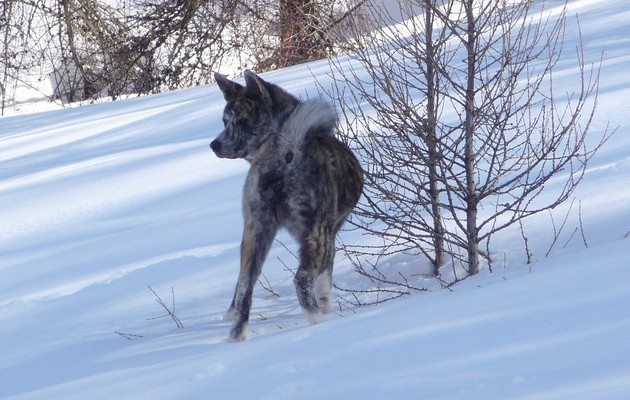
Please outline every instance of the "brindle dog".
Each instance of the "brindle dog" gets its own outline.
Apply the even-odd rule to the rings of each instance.
[[[241,265],[234,296],[225,318],[234,320],[229,339],[236,342],[245,339],[252,300],[252,293],[275,235],[280,228],[285,228],[300,243],[299,266],[294,279],[298,299],[302,309],[312,323],[321,322],[330,310],[333,265],[335,253],[335,236],[361,196],[363,184],[363,173],[359,162],[347,146],[335,137],[336,114],[328,104],[319,100],[300,101],[279,87],[263,80],[250,71],[244,71],[245,87],[219,74],[214,75],[227,103],[223,115],[224,129],[210,145],[215,154],[222,158],[244,158],[250,162],[250,169],[246,179],[243,197],[244,230],[241,248]]]

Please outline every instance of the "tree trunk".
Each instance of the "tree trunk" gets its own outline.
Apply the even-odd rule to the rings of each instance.
[[[439,275],[439,269],[444,263],[444,229],[442,223],[440,202],[439,198],[438,175],[438,171],[439,153],[437,148],[438,142],[436,129],[437,113],[436,73],[434,63],[435,58],[433,36],[434,11],[436,4],[435,0],[425,0],[425,45],[427,64],[426,62],[427,102],[426,131],[426,142],[428,153],[428,165],[429,195],[431,203],[431,211],[433,222],[433,244],[435,255],[433,262],[434,275]]]
[[[297,64],[326,57],[331,44],[323,26],[318,3],[314,0],[280,0],[279,12],[280,16],[280,42],[278,67],[288,66]]]
[[[467,39],[466,43],[467,59],[465,106],[465,122],[464,129],[465,151],[465,173],[466,191],[465,195],[466,209],[466,231],[468,267],[468,275],[474,275],[479,271],[477,214],[478,206],[478,200],[475,176],[476,162],[474,149],[475,135],[475,68],[477,64],[476,55],[476,39],[478,33],[475,26],[475,18],[473,14],[473,0],[467,0],[465,5],[467,22]]]

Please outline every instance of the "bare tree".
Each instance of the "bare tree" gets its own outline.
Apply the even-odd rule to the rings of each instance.
[[[239,2],[238,23],[240,27],[239,33],[235,38],[245,53],[250,53],[254,59],[251,66],[260,71],[271,70],[329,57],[339,48],[346,48],[340,31],[348,24],[344,25],[366,0],[336,0],[332,1],[314,0],[247,0]]]
[[[0,11],[0,115],[4,114],[5,109],[16,105],[15,94],[18,86],[28,84],[28,76],[25,72],[34,70],[41,61],[39,46],[34,45],[32,38],[38,38],[38,32],[36,28],[39,23],[37,9],[35,5],[18,0],[3,0]]]
[[[358,70],[349,71],[341,65],[333,64],[333,73],[341,84],[337,86],[338,93],[330,97],[339,99],[346,121],[348,142],[354,146],[362,158],[366,171],[365,201],[361,203],[356,212],[359,217],[355,222],[369,233],[382,238],[383,242],[377,246],[348,249],[355,252],[380,255],[401,252],[423,255],[429,260],[436,276],[445,259],[445,233],[440,200],[441,180],[439,173],[441,132],[438,128],[443,98],[440,94],[440,79],[438,65],[432,61],[445,51],[444,46],[447,31],[443,28],[435,28],[433,8],[437,1],[427,0],[428,7],[422,11],[417,4],[400,2],[398,9],[393,10],[370,5],[363,10],[368,17],[355,26],[347,43],[355,43],[351,55],[367,73],[367,78]],[[398,14],[406,21],[399,25],[390,12]]]
[[[155,92],[157,88],[164,89],[171,89],[194,86],[211,82],[212,70],[218,70],[224,62],[225,57],[235,50],[230,39],[235,33],[230,31],[230,26],[235,16],[238,2],[234,0],[196,0],[192,1],[175,0],[157,2],[141,1],[137,6],[139,12],[134,22],[145,31],[135,39],[128,51],[132,54],[138,54],[143,57],[135,62],[141,62],[155,83],[150,86]]]
[[[595,111],[599,78],[599,68],[588,67],[578,42],[576,64],[580,72],[578,86],[567,96],[558,96],[553,72],[563,51],[566,8],[549,13],[540,2],[506,2],[497,0],[433,1],[400,1],[402,13],[409,19],[392,29],[385,28],[370,34],[360,30],[355,38],[358,48],[353,58],[366,70],[369,79],[356,69],[350,73],[339,65],[333,73],[346,84],[337,86],[342,105],[347,120],[349,140],[356,144],[366,166],[366,199],[359,210],[359,226],[384,239],[391,252],[411,252],[426,255],[438,273],[440,249],[446,250],[452,261],[461,261],[468,276],[479,272],[480,255],[489,259],[490,239],[497,233],[529,216],[555,207],[567,200],[581,180],[589,160],[611,134],[605,131],[587,147],[587,136]],[[560,188],[547,189],[552,178],[563,179]],[[375,113],[369,115],[362,106],[369,103]],[[486,251],[480,248],[485,241]]]
[[[228,67],[235,73],[247,67],[263,71],[321,58],[333,53],[335,42],[339,39],[338,28],[356,8],[354,1],[288,0],[129,0],[106,1],[102,0],[5,0],[0,11],[0,38],[3,46],[0,55],[2,102],[3,110],[18,82],[28,81],[25,77],[37,68],[40,81],[50,74],[54,89],[53,97],[68,102],[106,97],[116,99],[122,95],[151,93],[209,83],[212,79],[211,72]]]
[[[136,0],[119,0],[117,4],[100,0],[11,0],[2,3],[0,32],[3,45],[0,62],[4,104],[12,87],[18,82],[25,82],[29,74],[39,74],[39,80],[47,79],[46,75],[51,75],[55,97],[67,102],[104,97],[116,98],[123,94],[142,94],[197,85],[210,82],[212,70],[219,69],[230,52],[238,52],[227,38],[236,35],[230,31],[237,0],[197,0],[193,1],[173,0],[154,1]]]
[[[587,163],[610,135],[606,131],[588,147],[586,138],[595,112],[600,69],[586,66],[581,43],[577,43],[576,64],[579,71],[579,85],[565,98],[556,93],[553,73],[563,52],[566,5],[556,15],[531,2],[475,1],[467,0],[445,13],[443,9],[434,8],[437,18],[452,31],[453,41],[464,50],[464,66],[443,65],[443,73],[448,101],[459,118],[444,125],[449,132],[441,146],[443,157],[450,163],[441,163],[441,174],[449,185],[445,191],[445,207],[460,234],[455,236],[466,250],[467,271],[470,276],[479,271],[479,255],[490,256],[479,248],[483,241],[489,243],[493,235],[529,216],[554,208],[568,199],[582,179]],[[563,186],[547,191],[546,186],[552,178],[562,178]]]
[[[0,40],[2,40],[2,53],[0,56],[0,66],[2,69],[0,79],[0,115],[3,115],[7,104],[9,77],[12,67],[8,60],[15,59],[15,57],[12,53],[11,48],[14,38],[12,34],[12,12],[13,2],[8,0],[3,2],[0,11]]]
[[[319,4],[314,0],[280,0],[279,5],[280,41],[279,52],[280,66],[291,65],[308,61],[325,58],[328,54],[332,46],[330,39],[324,25]]]
[[[141,1],[124,8],[115,8],[96,0],[66,0],[62,3],[64,27],[67,33],[67,44],[61,47],[69,50],[71,63],[80,72],[82,80],[96,93],[114,98],[125,93],[142,94],[183,87],[187,87],[209,82],[212,70],[221,60],[226,51],[222,40],[225,29],[232,17],[235,2],[231,0],[196,1],[170,0],[157,2]]]

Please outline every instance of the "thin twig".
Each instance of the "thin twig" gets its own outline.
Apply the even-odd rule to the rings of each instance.
[[[585,235],[584,228],[582,218],[582,214],[581,199],[578,204],[579,206],[579,210],[578,214],[579,224],[581,234],[583,242],[585,246],[585,248],[588,248],[588,244]]]
[[[525,249],[527,260],[527,264],[531,266],[532,258],[532,254],[529,248],[528,238],[525,234],[523,225],[522,220],[519,220],[520,229],[521,235],[524,241]]]
[[[568,239],[565,243],[562,248],[566,248],[570,242],[577,232],[579,228],[577,227],[576,226]]]
[[[277,239],[274,240],[278,243],[297,260],[299,261],[299,257],[294,253],[281,241]],[[284,266],[285,270],[289,271],[291,274],[295,276],[295,272],[293,268],[288,267],[286,263],[279,257],[277,257],[278,261]]]
[[[278,243],[286,250],[297,260],[299,261],[299,257],[293,252],[281,241],[277,239],[274,240]]]
[[[263,278],[266,283],[266,285],[259,277],[258,282],[261,286],[264,289],[268,292],[273,296],[276,297],[281,297],[278,293],[274,291],[269,281],[264,274],[265,273],[261,273],[262,278]]]
[[[167,314],[163,315],[163,316],[151,318],[147,318],[147,320],[155,320],[170,316],[175,323],[178,328],[184,328],[184,327],[180,319],[176,316],[175,311],[175,301],[174,290],[171,286],[172,296],[172,308],[170,309],[166,306],[164,302],[150,286],[147,286],[149,290],[153,293],[156,298],[156,301],[166,310]]]
[[[277,257],[278,261],[284,266],[285,270],[286,270],[292,274],[294,276],[295,276],[295,272],[292,268],[288,267],[284,261],[279,257]]]
[[[141,335],[132,334],[115,331],[114,333],[115,333],[123,337],[128,340],[132,340],[135,338],[143,338],[143,336]]]
[[[564,229],[574,204],[575,198],[573,198],[566,213],[562,222],[559,228],[556,228],[555,222],[551,210],[549,212],[554,232],[554,237],[550,246],[545,255],[547,258],[555,246],[560,236]]]

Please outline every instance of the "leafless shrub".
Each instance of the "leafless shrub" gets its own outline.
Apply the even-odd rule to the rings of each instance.
[[[394,28],[356,30],[352,39],[355,52],[350,56],[361,68],[351,68],[333,61],[330,72],[337,82],[331,97],[339,99],[347,140],[361,157],[366,173],[365,197],[353,222],[369,234],[383,238],[388,253],[402,252],[422,255],[432,263],[437,276],[442,265],[463,262],[466,277],[478,273],[481,257],[489,260],[491,240],[496,234],[528,217],[554,208],[568,200],[583,177],[588,162],[612,133],[608,129],[587,141],[596,106],[600,60],[587,64],[580,39],[575,53],[578,81],[575,91],[566,95],[557,94],[554,73],[563,52],[566,7],[555,14],[547,12],[544,2],[449,1],[418,0],[400,2],[400,12],[409,18]],[[385,10],[372,8],[372,20],[389,17]],[[376,256],[382,249],[354,248],[365,255]],[[392,21],[382,21],[379,26],[390,26]],[[486,252],[479,247],[485,242]]]

